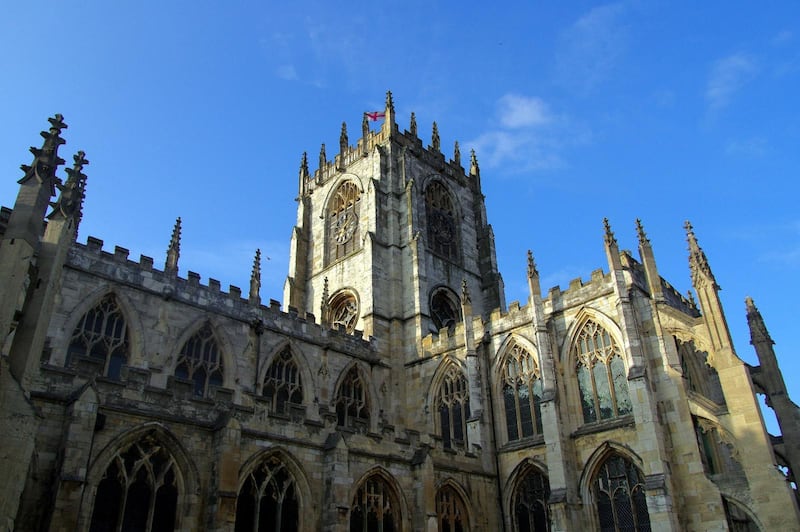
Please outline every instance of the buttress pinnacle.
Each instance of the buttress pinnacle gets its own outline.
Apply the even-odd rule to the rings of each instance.
[[[687,238],[689,254],[689,263],[693,284],[697,287],[705,281],[710,282],[714,288],[719,289],[705,254],[698,243],[691,224],[688,220],[683,224],[687,234]]]
[[[461,166],[461,154],[460,147],[458,141],[455,141],[454,150],[454,154],[453,158],[454,162],[457,166]]]
[[[343,156],[346,152],[348,148],[349,144],[346,122],[342,122],[342,126],[340,136],[340,154]]]
[[[611,228],[608,218],[603,218],[604,232],[604,241],[607,246],[616,246],[617,242],[614,233]]]
[[[527,255],[527,261],[528,263],[527,268],[528,278],[534,278],[539,276],[539,275],[534,259],[533,255],[531,250],[528,250]]]
[[[639,241],[640,245],[645,246],[649,244],[650,242],[645,232],[642,224],[641,219],[637,218],[636,221],[636,226],[637,234]]]
[[[414,137],[417,137],[417,124],[416,117],[414,112],[412,112],[410,116],[410,120],[409,131]]]
[[[252,269],[250,281],[250,287],[249,300],[254,303],[260,303],[261,273],[261,253],[259,248],[256,251]]]
[[[59,217],[67,218],[74,216],[77,222],[81,217],[81,209],[85,191],[86,176],[82,171],[84,166],[89,164],[83,151],[80,151],[73,156],[74,163],[73,168],[66,168],[65,170],[69,177],[63,185],[56,183],[56,186],[61,193],[57,201],[51,204],[53,210],[47,218],[52,219]]]
[[[751,337],[751,344],[755,345],[759,343],[775,344],[770,336],[767,329],[762,316],[760,312],[755,305],[752,298],[748,296],[745,301],[746,305],[746,314]]]
[[[61,130],[69,127],[64,123],[62,114],[56,114],[55,116],[47,119],[51,125],[48,132],[43,131],[39,133],[44,139],[42,148],[30,147],[30,152],[35,156],[32,165],[21,165],[21,168],[25,174],[19,182],[21,184],[34,177],[40,182],[49,184],[51,197],[55,192],[54,187],[58,179],[55,174],[57,167],[64,164],[65,161],[57,155],[58,147],[66,143],[64,139],[60,137]]]
[[[440,138],[437,124],[434,120],[432,128],[432,132],[431,149],[437,152],[440,152]]]
[[[475,150],[471,148],[470,157],[470,176],[477,176],[480,172],[477,158]]]
[[[167,252],[167,256],[165,264],[165,272],[173,274],[177,274],[178,268],[178,261],[180,253],[181,223],[181,218],[178,217],[175,223]]]

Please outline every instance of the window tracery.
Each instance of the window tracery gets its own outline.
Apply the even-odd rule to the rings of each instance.
[[[378,475],[373,475],[366,479],[358,489],[352,504],[350,512],[350,532],[393,532],[400,529],[400,511],[398,502],[390,486]]]
[[[87,357],[102,362],[102,374],[113,379],[119,379],[121,368],[127,361],[130,348],[128,329],[125,318],[114,296],[110,294],[104,297],[97,305],[84,314],[73,332],[67,352],[67,365],[71,364],[75,357]]]
[[[461,310],[456,296],[448,288],[440,287],[431,294],[430,311],[436,332],[444,328],[454,329],[456,323],[461,321]]]
[[[330,202],[327,215],[328,227],[328,263],[336,261],[359,249],[360,245],[358,236],[359,222],[358,213],[360,201],[360,193],[356,184],[351,181],[347,181],[338,186]]]
[[[587,320],[581,330],[573,347],[584,420],[586,423],[609,419],[626,415],[633,412],[628,392],[627,380],[624,363],[618,346],[609,333],[602,327],[592,320]]]
[[[550,495],[549,481],[545,475],[530,466],[516,488],[513,500],[514,523],[516,532],[550,532],[550,520],[548,502]]]
[[[507,433],[509,441],[530,437],[536,434],[542,434],[541,406],[542,388],[539,366],[534,356],[521,345],[514,343],[508,351],[503,370],[503,395],[506,417]]]
[[[748,514],[737,505],[729,501],[727,498],[723,497],[723,505],[728,527],[731,532],[760,532],[758,525],[754,522]]]
[[[221,354],[214,333],[209,324],[205,324],[202,328],[193,335],[184,345],[179,354],[175,371],[176,377],[193,381],[194,385],[194,395],[202,397],[207,396],[210,385],[223,386],[223,366]]]
[[[330,303],[330,320],[332,328],[343,327],[347,333],[353,333],[359,317],[359,306],[356,298],[352,293],[344,291],[333,296]]]
[[[237,498],[235,532],[293,532],[299,529],[299,506],[295,480],[287,468],[277,456],[270,455],[248,475],[240,490]]]
[[[355,428],[359,425],[367,425],[369,422],[369,404],[365,384],[356,366],[352,366],[340,384],[335,403],[336,407],[338,426]]]
[[[644,491],[644,480],[642,475],[635,465],[620,455],[612,454],[601,466],[594,481],[593,486],[601,532],[649,532],[651,529]]]
[[[465,446],[467,433],[466,422],[470,415],[468,383],[462,371],[452,364],[447,370],[440,384],[435,405],[439,423],[439,428],[444,448],[461,447]]]
[[[438,490],[436,498],[436,505],[440,532],[463,532],[468,530],[467,516],[466,507],[461,497],[453,487],[446,485]]]
[[[156,437],[151,433],[118,452],[113,458],[97,488],[89,532],[123,532],[135,530],[146,532],[166,532],[174,530],[178,498],[178,469],[172,456]]]
[[[456,217],[453,201],[450,194],[444,185],[438,181],[432,181],[425,190],[426,210],[428,229],[428,246],[434,252],[448,259],[456,260],[458,251],[458,239]]]
[[[288,346],[277,354],[267,370],[263,385],[263,395],[271,400],[272,412],[285,413],[287,403],[302,404],[302,386],[299,368],[290,348]]]

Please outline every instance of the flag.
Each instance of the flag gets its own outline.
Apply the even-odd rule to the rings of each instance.
[[[377,112],[365,112],[365,114],[370,121],[376,121],[381,118],[385,118],[385,113],[383,112],[379,112],[375,111]]]

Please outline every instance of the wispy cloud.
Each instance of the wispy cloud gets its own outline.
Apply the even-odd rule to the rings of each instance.
[[[546,104],[542,99],[535,97],[527,97],[516,94],[506,94],[499,99],[498,106],[500,123],[505,127],[515,129],[524,127],[544,125],[550,122],[552,118]]]
[[[593,8],[562,33],[559,40],[559,48],[556,54],[556,76],[561,83],[579,92],[587,92],[609,77],[616,63],[627,47],[627,29],[623,22],[625,8],[622,3],[614,3]]]
[[[711,109],[719,109],[728,105],[738,91],[754,78],[758,70],[758,64],[756,59],[753,55],[745,53],[736,53],[723,58],[715,62],[710,72],[706,90],[706,99]]]
[[[290,64],[285,64],[277,67],[276,72],[277,77],[281,79],[289,81],[293,81],[298,79],[298,75],[296,70],[294,66]]]
[[[766,139],[762,137],[752,137],[752,138],[732,140],[728,142],[725,148],[725,154],[733,156],[742,156],[754,158],[761,157],[766,154],[768,148],[768,144]]]

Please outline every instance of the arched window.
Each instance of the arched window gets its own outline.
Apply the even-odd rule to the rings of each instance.
[[[723,497],[723,505],[728,527],[731,532],[761,532],[758,526],[744,510],[734,503]]]
[[[587,320],[581,330],[573,347],[577,368],[577,374],[584,419],[586,423],[623,416],[631,413],[632,409],[628,391],[625,367],[617,344],[606,330],[592,320]]]
[[[430,307],[430,312],[436,332],[444,328],[453,329],[456,323],[461,321],[461,309],[458,299],[452,291],[444,287],[435,289],[431,296]]]
[[[438,490],[436,497],[436,504],[439,526],[439,532],[464,532],[468,530],[468,524],[466,507],[461,497],[453,487],[446,485]]]
[[[593,488],[601,532],[649,532],[651,529],[644,491],[644,483],[643,476],[634,464],[617,454],[613,454],[603,463],[598,472],[593,483]]]
[[[549,482],[546,476],[532,467],[528,467],[522,474],[521,480],[517,485],[513,497],[514,528],[515,532],[550,532],[550,523],[548,501],[550,494]]]
[[[237,497],[235,532],[293,532],[299,529],[299,506],[294,478],[283,463],[275,455],[271,455],[247,475]]]
[[[272,412],[285,413],[287,403],[302,404],[302,386],[299,368],[292,354],[291,350],[288,346],[275,356],[266,373],[263,385],[263,395],[271,400]]]
[[[350,513],[350,532],[392,532],[401,530],[400,523],[400,511],[398,502],[392,490],[385,480],[378,475],[373,474],[363,482],[359,488],[352,503]]]
[[[332,328],[343,327],[347,333],[353,333],[359,317],[359,306],[356,297],[348,291],[343,291],[334,295],[330,301],[330,322]]]
[[[74,330],[69,345],[67,355],[67,366],[77,357],[87,357],[95,360],[102,365],[102,374],[113,379],[119,379],[122,365],[127,362],[129,351],[129,336],[125,318],[114,296],[109,294],[83,316]]]
[[[688,389],[720,404],[725,404],[724,396],[716,369],[708,364],[708,353],[698,350],[692,340],[684,342],[673,336],[675,342],[680,361],[683,376],[686,382]]]
[[[327,263],[334,262],[346,256],[359,249],[360,245],[358,212],[360,203],[360,193],[356,184],[350,181],[346,181],[339,186],[330,201],[327,214],[328,244],[328,250]]]
[[[173,458],[152,432],[117,453],[108,466],[102,479],[97,488],[89,532],[114,532],[125,531],[166,532],[174,530],[178,497],[177,467]]]
[[[221,353],[210,325],[206,324],[184,344],[179,354],[175,371],[175,376],[184,379],[194,381],[194,395],[202,397],[207,396],[210,385],[223,386],[223,366]]]
[[[369,422],[369,404],[365,384],[356,366],[353,366],[345,376],[340,385],[335,401],[337,416],[337,421],[339,426],[356,428],[360,425],[365,427]]]
[[[444,448],[451,448],[455,446],[462,447],[466,444],[466,422],[470,415],[468,383],[463,373],[454,365],[449,365],[439,387],[435,403],[439,424],[440,434],[442,438]]]
[[[542,434],[541,406],[542,386],[539,367],[534,356],[519,344],[513,343],[507,353],[503,369],[503,394],[506,418],[507,432],[509,441],[532,436],[536,434]]]
[[[440,181],[433,181],[425,190],[426,211],[428,228],[428,247],[435,253],[451,260],[456,260],[458,256],[458,238],[455,211],[452,199],[445,186]]]

